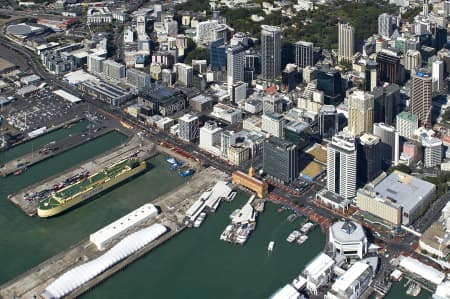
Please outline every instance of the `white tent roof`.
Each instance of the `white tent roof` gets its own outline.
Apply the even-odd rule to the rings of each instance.
[[[425,264],[416,259],[409,257],[403,257],[400,262],[399,266],[414,274],[419,276],[424,279],[429,281],[436,285],[441,284],[445,278],[445,274],[437,270],[432,267]]]
[[[118,243],[103,255],[93,260],[72,269],[65,273],[48,286],[42,295],[45,298],[60,298],[81,286],[110,267],[122,260],[151,242],[155,240],[167,231],[166,227],[160,224],[156,224],[136,232],[126,237]]]

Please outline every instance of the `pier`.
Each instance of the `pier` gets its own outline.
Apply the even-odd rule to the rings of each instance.
[[[77,134],[73,136],[69,137],[57,142],[52,142],[38,149],[15,160],[10,161],[4,164],[0,169],[0,176],[7,176],[31,166],[52,157],[79,146],[85,143],[114,131],[113,129],[99,128],[98,131],[95,131]]]
[[[93,174],[101,170],[107,166],[124,159],[135,156],[145,160],[157,154],[154,144],[142,138],[136,136],[129,140],[128,142],[117,147],[105,154],[90,161],[75,167],[69,170],[45,180],[37,183],[22,190],[15,194],[9,196],[9,200],[23,210],[28,216],[33,216],[37,213],[37,209],[39,202],[36,200],[30,201],[25,199],[25,194],[36,193],[51,188],[56,184],[60,183],[66,179],[86,171]]]
[[[132,255],[111,267],[101,274],[66,296],[66,298],[75,298],[79,296],[124,268],[128,265],[146,254],[158,246],[169,240],[184,229],[183,221],[187,210],[198,198],[204,191],[212,186],[219,180],[225,180],[229,178],[225,173],[212,168],[208,168],[196,174],[187,182],[173,191],[150,202],[160,207],[161,211],[160,215],[154,219],[135,228],[137,230],[150,225],[156,222],[164,225],[170,229],[170,231]],[[45,288],[57,278],[69,270],[75,267],[85,263],[100,256],[105,251],[98,251],[95,245],[86,239],[81,241],[67,250],[56,255],[5,284],[0,286],[0,298],[31,298],[38,297]],[[115,240],[112,246],[120,240]]]

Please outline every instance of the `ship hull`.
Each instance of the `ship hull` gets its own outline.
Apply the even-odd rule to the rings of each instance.
[[[82,202],[87,200],[100,193],[106,191],[116,185],[146,170],[146,162],[140,164],[140,165],[121,175],[116,177],[89,191],[85,193],[79,195],[73,198],[69,201],[56,207],[49,209],[37,209],[37,214],[39,217],[46,218],[54,216],[63,212]]]

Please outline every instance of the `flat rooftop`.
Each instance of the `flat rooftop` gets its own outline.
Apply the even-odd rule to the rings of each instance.
[[[327,161],[327,149],[321,145],[317,143],[313,145],[313,146],[306,150],[306,152],[314,157],[314,160],[326,165]]]
[[[383,197],[389,198],[393,200],[402,207],[406,211],[410,211],[422,200],[435,192],[435,185],[402,172],[398,171],[395,171],[375,186],[374,191]]]

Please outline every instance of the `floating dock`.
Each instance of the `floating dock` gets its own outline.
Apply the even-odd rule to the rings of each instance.
[[[145,160],[158,153],[155,150],[154,144],[150,142],[135,136],[130,141],[115,148],[108,153],[67,171],[35,184],[22,190],[8,197],[10,201],[21,208],[27,215],[32,216],[36,215],[39,202],[38,200],[30,201],[26,199],[26,195],[31,193],[35,194],[53,188],[54,185],[59,184],[65,180],[77,175],[83,172],[96,173],[110,165],[130,157],[136,157]]]
[[[197,200],[201,193],[219,180],[226,180],[230,178],[224,173],[214,169],[208,168],[194,175],[189,183],[181,186],[169,193],[158,198],[150,203],[159,207],[161,211],[160,215],[138,226],[135,230],[149,226],[156,222],[161,224],[169,228],[168,232],[155,241],[145,246],[127,258],[121,261],[93,279],[87,282],[75,290],[68,294],[65,298],[75,298],[79,296],[119,271],[123,270],[126,266],[138,259],[174,236],[185,228],[183,222],[187,209]],[[88,240],[85,239],[70,248],[47,260],[7,283],[0,286],[0,298],[39,298],[39,296],[46,288],[50,284],[57,278],[71,269],[90,261],[100,256],[104,251],[98,250],[96,246]],[[116,240],[110,244],[112,245],[121,240]]]

